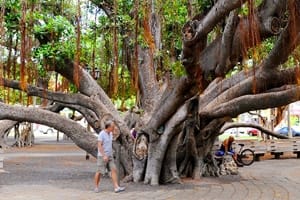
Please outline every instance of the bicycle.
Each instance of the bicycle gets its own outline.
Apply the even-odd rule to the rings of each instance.
[[[230,154],[237,165],[238,167],[247,166],[251,166],[249,165],[253,164],[255,158],[254,151],[250,149],[246,148],[247,149],[243,149],[244,145],[245,144],[238,144],[240,147],[239,151],[236,154],[236,159],[234,155],[235,154],[229,153]],[[225,155],[221,156],[217,156],[215,153],[215,157],[218,162],[218,164],[219,166],[222,162],[222,157]]]
[[[238,144],[240,147],[240,149],[238,153],[237,154],[236,160],[233,155],[234,160],[239,167],[239,165],[244,166],[251,166],[249,165],[253,164],[255,158],[254,151],[250,149],[246,148],[247,149],[243,149],[244,145],[245,144]]]

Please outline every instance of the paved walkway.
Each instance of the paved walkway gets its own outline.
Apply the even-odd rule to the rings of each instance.
[[[263,199],[288,200],[296,200],[300,199],[300,159],[291,159],[267,160],[259,162],[255,162],[252,166],[239,169],[240,175],[236,176],[226,176],[218,178],[203,178],[199,181],[185,180],[183,184],[150,187],[146,185],[132,183],[124,184],[127,188],[125,192],[118,194],[113,193],[110,179],[106,178],[102,178],[101,187],[101,192],[96,194],[92,191],[93,187],[93,178],[95,166],[95,159],[86,160],[83,152],[79,150],[74,151],[66,151],[62,154],[58,151],[53,153],[49,152],[39,152],[44,157],[40,157],[34,152],[27,152],[25,157],[23,153],[17,152],[12,152],[7,155],[4,165],[4,171],[0,172],[0,200],[4,200],[8,199],[13,200],[73,200],[116,199],[120,200],[124,199],[129,200],[140,199],[155,199],[159,200],[168,199],[191,200],[195,199],[211,200],[215,199],[226,200]]]

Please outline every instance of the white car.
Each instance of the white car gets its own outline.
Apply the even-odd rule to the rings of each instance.
[[[253,128],[245,127],[240,127],[236,128],[233,128],[227,129],[224,133],[236,136],[248,134],[248,135],[252,135],[257,136],[258,130]]]

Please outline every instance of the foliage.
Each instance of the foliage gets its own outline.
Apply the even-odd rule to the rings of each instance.
[[[42,1],[31,0],[28,4],[41,7],[27,15],[27,23],[32,19],[34,23],[33,30],[34,38],[38,40],[39,44],[35,45],[32,53],[33,59],[40,76],[44,77],[47,76],[47,71],[52,69],[55,66],[62,66],[65,58],[73,60],[74,58],[76,40],[75,27],[76,4],[71,1],[40,0]],[[114,58],[112,54],[113,40],[113,20],[107,16],[95,6],[88,1],[83,1],[81,8],[82,15],[81,46],[81,53],[80,64],[86,67],[99,69],[102,75],[98,81],[104,89],[108,87],[109,74]],[[155,59],[163,64],[157,73],[162,75],[166,71],[170,71],[176,76],[180,76],[185,73],[184,69],[179,60],[182,47],[181,32],[181,28],[187,20],[187,0],[182,1],[178,0],[172,1],[156,1],[156,10],[160,16],[162,24],[162,46],[164,50],[155,51]],[[124,47],[124,43],[128,43],[133,50],[134,42],[130,34],[134,33],[135,21],[133,17],[134,1],[125,1],[117,0],[117,16],[116,20],[119,54],[119,76],[123,75],[119,89],[120,92],[116,98],[125,99],[129,98],[136,93],[132,88],[130,77],[127,64],[123,57]],[[6,2],[7,11],[5,16],[7,30],[15,34],[19,34],[19,30],[21,11],[20,0],[11,0]],[[139,22],[138,31],[138,39],[139,45],[146,48],[147,44],[144,40],[144,30]],[[144,19],[146,4],[142,1],[139,6],[138,12],[140,22]],[[96,3],[102,3],[99,1],[93,1]]]
[[[7,28],[7,32],[11,34],[16,33],[19,31],[19,27],[21,15],[20,11],[21,9],[20,1],[16,0],[8,0],[10,1],[5,1],[5,17],[4,15],[5,23],[5,27]]]
[[[171,70],[176,76],[180,76],[185,73],[184,69],[180,62],[180,56],[182,48],[182,38],[181,29],[188,19],[187,10],[187,1],[182,1],[176,0],[174,1],[160,1],[159,7],[160,5],[162,24],[162,39],[163,43],[162,45],[164,50],[161,50],[160,55],[162,59],[163,67],[162,71],[167,71]],[[161,73],[164,74],[164,72]]]
[[[35,19],[38,23],[35,25],[34,29],[34,33],[37,38],[41,40],[47,39],[51,39],[51,41],[58,42],[63,42],[67,41],[72,37],[74,37],[74,28],[71,24],[65,17],[59,16],[50,17],[42,15],[39,13],[35,13],[35,16],[34,14]]]
[[[40,4],[41,9],[41,13],[50,17],[58,16],[62,16],[67,19],[73,24],[75,20],[76,12],[76,5],[75,0],[66,1],[62,0],[58,1],[59,0],[32,0]]]
[[[34,30],[27,34],[34,34],[34,36],[40,43],[34,42],[33,60],[35,64],[40,76],[46,76],[48,70],[50,70],[55,66],[62,66],[65,58],[73,60],[74,58],[76,40],[75,27],[76,4],[72,1],[42,0],[32,0],[27,3],[37,7],[27,15],[27,23],[34,20]],[[81,50],[80,65],[85,67],[94,68],[101,71],[101,76],[97,81],[104,89],[108,88],[109,80],[109,72],[114,62],[113,47],[113,37],[114,19],[107,16],[96,6],[88,1],[82,1],[81,10]],[[184,75],[185,71],[180,61],[180,56],[182,49],[182,36],[181,29],[188,19],[188,0],[166,0],[168,1],[157,0],[155,3],[155,10],[159,16],[162,27],[162,48],[154,51],[154,59],[162,65],[157,69],[157,78],[161,79],[166,72],[170,72],[177,77]],[[117,75],[124,77],[119,80],[119,92],[116,98],[124,100],[128,98],[132,98],[136,91],[131,84],[128,62],[124,56],[124,52],[129,49],[133,53],[135,41],[133,40],[135,31],[136,22],[134,18],[134,1],[127,1],[117,0],[117,5],[115,5],[117,10],[116,20],[119,69]],[[5,21],[6,32],[15,38],[19,37],[21,9],[20,0],[6,0]],[[247,58],[254,59],[254,63],[258,63],[265,58],[274,45],[276,38],[271,38],[264,41],[260,46],[250,50]],[[138,44],[145,49],[148,45],[145,40],[143,22],[146,12],[147,6],[146,1],[139,1],[138,16]],[[192,5],[196,14],[212,7],[214,1],[208,0],[194,0]],[[292,66],[300,62],[297,58],[297,53],[294,53],[283,67]],[[239,63],[227,76],[244,69],[243,63]],[[248,8],[246,4],[240,10],[240,14],[244,15],[248,15]],[[214,29],[210,35],[208,40],[212,40],[220,30]],[[261,4],[261,0],[256,0],[255,5]],[[98,5],[103,1],[92,1]]]
[[[248,4],[249,3],[245,4],[240,8],[240,13],[239,11],[240,14],[245,16],[249,14],[249,9]],[[256,7],[262,3],[262,0],[256,0],[253,2],[255,6]],[[250,2],[249,0],[248,2]]]
[[[35,15],[35,20],[38,21],[38,25],[35,25],[34,30],[34,34],[36,38],[38,38],[41,43],[39,47],[34,50],[34,56],[35,60],[38,64],[38,68],[40,76],[45,76],[46,74],[47,66],[61,66],[66,58],[73,59],[74,55],[75,43],[75,33],[74,28],[67,19],[61,16],[56,16],[52,18],[48,18],[44,16],[37,13]]]
[[[116,106],[118,110],[124,110],[124,107],[127,111],[128,110],[135,106],[136,104],[136,100],[135,96],[131,95],[133,96],[131,96],[127,98],[126,98],[125,102],[123,99],[117,98],[117,99],[113,101],[114,105]]]
[[[295,49],[293,53],[289,56],[288,61],[282,66],[284,67],[288,67],[286,68],[292,67],[299,66],[300,62],[300,47],[299,47]]]
[[[74,85],[76,84],[70,84],[70,91],[74,93],[76,93],[78,90],[76,86]]]
[[[211,8],[213,2],[210,0],[197,0],[197,2],[200,8],[200,11],[203,11]]]

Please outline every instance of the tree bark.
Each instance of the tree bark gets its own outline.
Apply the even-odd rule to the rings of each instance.
[[[235,117],[239,114],[254,110],[266,109],[266,108],[283,106],[299,100],[300,100],[300,87],[296,86],[291,89],[285,90],[280,92],[268,93],[259,94],[253,95],[247,95],[240,97],[234,99],[226,103],[224,103],[212,109],[208,112],[200,112],[200,115],[210,118],[217,118],[227,116]],[[259,104],[256,102],[260,102]],[[238,107],[235,105],[239,105]]]
[[[151,142],[149,144],[147,163],[146,171],[145,176],[144,183],[154,185],[158,185],[160,180],[160,176],[162,168],[162,164],[164,163],[165,154],[167,150],[168,146],[170,142],[174,137],[175,135],[179,133],[181,126],[180,126],[185,119],[187,115],[187,109],[186,105],[182,107],[172,116],[172,117],[165,126],[164,133],[165,134],[161,135],[159,140]]]
[[[74,141],[76,145],[85,150],[90,154],[96,157],[97,149],[97,141],[95,136],[91,133],[86,131],[81,125],[74,121],[46,110],[42,110],[37,108],[27,108],[17,107],[6,105],[0,102],[0,119],[8,119],[18,121],[26,121],[40,124],[44,124],[48,126],[52,127],[63,132]],[[32,113],[36,113],[33,116]]]
[[[140,101],[140,105],[147,113],[151,114],[152,111],[158,100],[158,98],[153,98],[158,96],[158,84],[155,75],[155,70],[153,64],[153,59],[152,61],[150,56],[149,58],[150,50],[148,49],[143,49],[139,47],[139,59],[140,61],[138,66],[139,78],[139,86],[141,94]]]
[[[0,147],[4,148],[7,147],[6,140],[7,134],[8,136],[8,131],[18,123],[17,121],[5,120],[1,120],[0,123]]]

